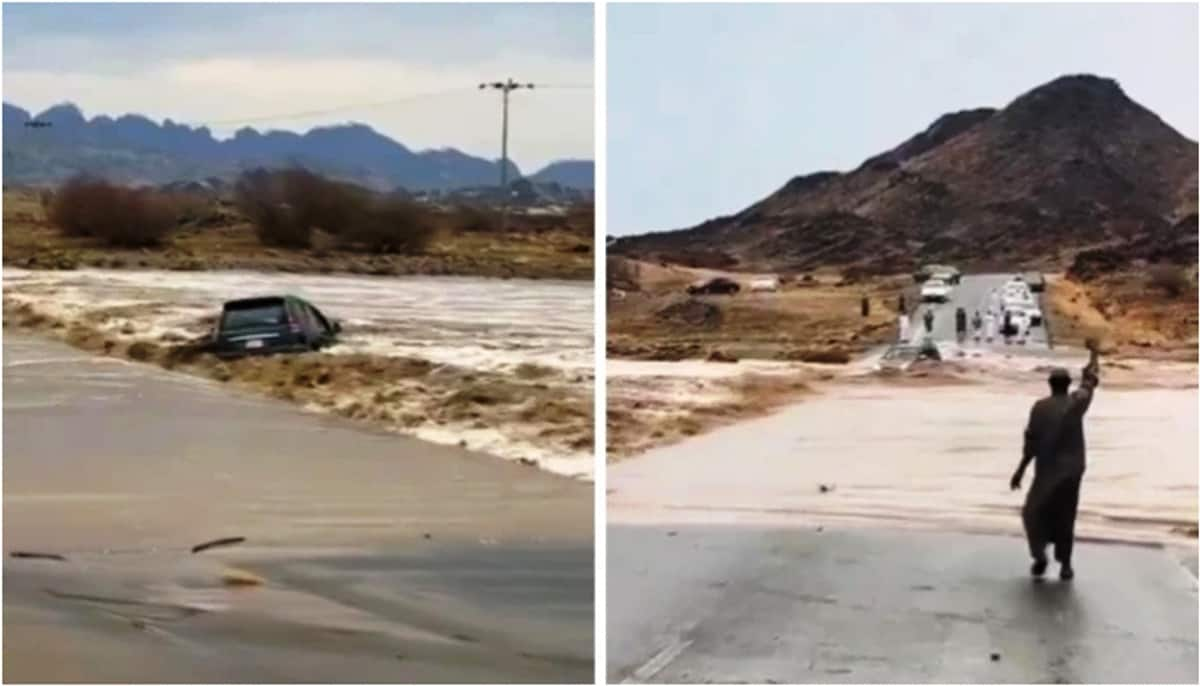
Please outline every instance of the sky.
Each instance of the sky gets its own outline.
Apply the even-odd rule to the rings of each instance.
[[[623,235],[688,227],[715,216],[734,213],[770,194],[795,175],[824,170],[846,170],[922,131],[943,113],[982,106],[1002,107],[1024,92],[1064,74],[1091,73],[1116,79],[1130,96],[1189,138],[1197,140],[1200,75],[1196,3],[1169,5],[1062,4],[918,5],[881,4],[807,5],[653,5],[609,4],[607,20],[607,160],[608,234]]]
[[[365,123],[415,150],[451,147],[488,159],[500,157],[500,93],[477,90],[478,83],[508,78],[547,86],[511,94],[509,156],[528,173],[555,159],[594,158],[593,9],[589,4],[162,4],[4,4],[3,9],[3,100],[35,113],[63,101],[75,102],[87,116],[141,113],[153,119],[212,125],[215,136],[226,137],[244,125],[304,132],[312,127],[355,121]],[[347,110],[294,118],[268,117],[343,107]]]

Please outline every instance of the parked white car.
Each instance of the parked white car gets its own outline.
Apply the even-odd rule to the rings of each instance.
[[[771,278],[757,279],[751,281],[749,285],[751,292],[775,292],[779,290],[780,286],[780,280],[776,277]]]
[[[923,283],[920,292],[922,302],[936,302],[943,303],[948,301],[952,290],[951,286],[941,279],[930,278]]]

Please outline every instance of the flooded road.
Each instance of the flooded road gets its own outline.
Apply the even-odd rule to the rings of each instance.
[[[81,353],[64,345],[6,332],[4,343],[4,678],[9,681],[172,682],[529,682],[590,682],[592,678],[592,491],[589,485],[467,451],[354,427],[277,402],[232,393],[219,384],[138,364]],[[191,545],[224,536],[244,536],[242,545],[191,554]],[[14,550],[57,554],[64,560],[11,559]]]
[[[721,683],[1194,683],[1197,677],[1196,545],[1197,499],[1197,392],[1194,383],[1154,388],[1100,387],[1086,420],[1089,463],[1081,494],[1074,582],[1031,583],[1019,512],[1025,494],[1008,490],[1008,480],[1021,455],[1022,434],[1031,404],[1046,391],[1044,376],[1022,369],[1018,360],[1001,379],[910,386],[867,377],[825,384],[819,392],[775,414],[715,430],[608,466],[608,673],[611,681]]]
[[[585,282],[449,277],[377,277],[271,273],[91,270],[53,272],[4,269],[5,303],[30,306],[37,315],[54,319],[62,331],[78,324],[109,340],[170,345],[204,336],[225,300],[259,295],[291,293],[305,298],[344,326],[339,343],[316,354],[330,367],[358,364],[361,357],[414,360],[431,363],[431,374],[450,372],[467,387],[477,371],[495,382],[539,383],[541,395],[574,407],[590,407],[593,387],[592,286]],[[590,416],[553,417],[541,414],[532,393],[522,394],[530,406],[512,407],[501,416],[488,416],[489,407],[461,418],[431,417],[445,397],[428,388],[341,388],[341,394],[306,404],[310,409],[337,413],[355,405],[375,409],[379,393],[405,399],[403,409],[388,412],[382,423],[394,430],[452,446],[460,442],[507,459],[532,461],[548,471],[589,479],[593,471]]]
[[[490,370],[511,368],[524,362],[591,373],[593,354],[593,289],[590,282],[454,277],[370,277],[228,271],[210,272],[100,270],[34,271],[5,267],[3,277],[5,294],[46,299],[62,312],[80,314],[92,309],[122,306],[147,306],[137,317],[113,317],[106,325],[115,333],[130,323],[151,336],[169,332],[195,336],[207,331],[205,319],[216,315],[226,300],[264,295],[290,293],[306,299],[345,326],[342,344],[329,350],[332,354],[351,352],[420,357],[431,361]]]
[[[770,416],[729,427],[609,467],[610,518],[627,521],[775,522],[807,526],[822,522],[880,522],[961,531],[1020,532],[1021,494],[1008,491],[1008,480],[1020,457],[1023,428],[1032,402],[1045,393],[1043,383],[1002,383],[915,388],[872,385],[831,387],[823,393]],[[1084,536],[1140,542],[1195,543],[1177,530],[1197,524],[1197,389],[1110,390],[1101,385],[1086,421],[1089,461],[1081,495],[1079,533]]]

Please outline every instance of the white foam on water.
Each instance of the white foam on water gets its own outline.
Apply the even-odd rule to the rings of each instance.
[[[344,326],[339,343],[323,351],[330,355],[360,354],[422,358],[434,363],[507,374],[520,365],[538,365],[559,371],[545,382],[566,384],[593,383],[593,291],[591,283],[547,280],[412,276],[390,277],[270,273],[242,271],[136,271],[89,269],[70,271],[34,271],[7,267],[2,274],[6,298],[37,305],[38,310],[70,322],[101,309],[129,306],[149,307],[148,311],[131,316],[112,316],[97,327],[118,339],[159,341],[170,334],[188,339],[207,333],[210,320],[227,300],[273,294],[294,294],[307,300]],[[593,463],[591,453],[552,454],[513,432],[450,426],[418,428],[411,433],[426,440],[456,445],[465,440],[469,447],[510,459],[528,458],[549,471],[590,479]]]

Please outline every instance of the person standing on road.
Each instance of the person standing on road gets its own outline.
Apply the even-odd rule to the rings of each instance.
[[[975,343],[979,343],[981,339],[982,334],[983,320],[978,310],[975,310],[972,319],[972,325],[973,335]]]
[[[1004,338],[1005,345],[1011,344],[1011,338],[1013,334],[1013,330],[1012,315],[1011,311],[1006,309],[1003,314],[1001,333]]]
[[[996,330],[997,322],[996,317],[993,311],[989,309],[984,319],[984,334],[986,342],[990,344],[994,341],[996,334]]]
[[[923,318],[925,330],[927,335],[932,334],[934,319],[934,314],[931,308],[926,308]]]
[[[956,338],[960,345],[966,340],[967,330],[967,316],[965,308],[961,307],[957,307],[955,314]]]
[[[1034,481],[1026,497],[1022,517],[1032,561],[1031,573],[1036,579],[1044,574],[1047,567],[1046,546],[1053,542],[1055,559],[1060,563],[1060,578],[1065,581],[1073,579],[1072,553],[1080,487],[1086,464],[1083,418],[1089,407],[1099,380],[1098,354],[1095,342],[1089,341],[1090,360],[1083,370],[1080,385],[1074,392],[1068,393],[1071,382],[1070,372],[1061,368],[1053,369],[1049,376],[1051,395],[1037,401],[1032,408],[1024,436],[1023,456],[1010,482],[1011,490],[1019,490],[1025,470],[1030,462],[1036,461]]]

